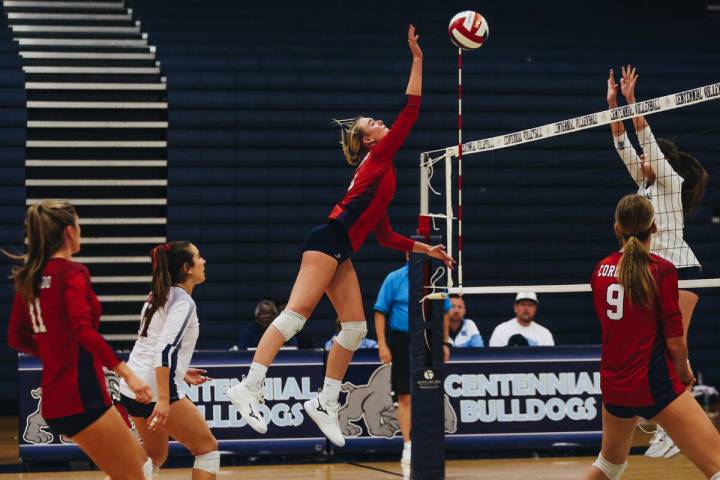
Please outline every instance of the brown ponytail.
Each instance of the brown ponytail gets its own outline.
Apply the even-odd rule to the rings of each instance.
[[[15,289],[24,299],[29,300],[36,298],[39,294],[43,270],[48,260],[63,247],[65,240],[64,232],[67,226],[76,227],[78,218],[76,210],[70,203],[61,201],[45,200],[41,204],[31,205],[27,210],[25,222],[25,230],[27,242],[27,253],[23,255],[15,255],[3,250],[3,253],[13,261],[20,263],[12,268],[11,277],[14,282]]]
[[[166,304],[171,286],[182,282],[185,278],[186,274],[183,268],[186,265],[193,267],[193,254],[190,248],[191,243],[186,241],[176,241],[155,246],[150,253],[153,270],[151,288],[151,293],[148,299],[148,305],[143,315],[140,335],[145,337],[153,316],[156,312]]]
[[[615,214],[616,231],[623,247],[623,255],[618,266],[618,281],[624,288],[625,293],[631,304],[637,304],[649,307],[653,305],[656,295],[656,286],[654,278],[650,271],[651,257],[643,244],[653,232],[654,218],[654,210],[650,201],[639,195],[626,195],[618,203]]]
[[[696,158],[684,152],[680,151],[676,145],[670,140],[659,138],[657,144],[674,171],[683,178],[682,192],[681,196],[684,217],[694,213],[701,204],[709,177],[707,172]]]
[[[354,118],[341,120],[333,119],[335,125],[340,126],[340,143],[342,150],[347,162],[352,166],[358,165],[367,152],[363,145],[363,138],[364,134],[360,125],[359,120],[364,117],[356,117]]]

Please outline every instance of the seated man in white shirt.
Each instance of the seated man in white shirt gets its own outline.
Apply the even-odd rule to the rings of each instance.
[[[456,348],[477,347],[484,347],[484,343],[477,326],[473,320],[465,318],[466,309],[464,299],[455,293],[450,295],[451,308],[449,315],[449,325],[448,346]]]
[[[538,300],[537,295],[533,292],[520,292],[516,295],[514,309],[516,317],[500,324],[495,328],[489,342],[489,347],[501,347],[517,345],[540,346],[555,346],[554,339],[550,331],[534,321],[537,312]]]

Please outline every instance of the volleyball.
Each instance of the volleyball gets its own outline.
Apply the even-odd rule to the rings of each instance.
[[[473,50],[481,47],[489,36],[489,26],[483,16],[476,12],[467,10],[456,14],[451,20],[448,29],[449,36],[454,45],[464,50]]]

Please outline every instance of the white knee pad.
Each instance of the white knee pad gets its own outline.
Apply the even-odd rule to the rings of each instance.
[[[143,473],[145,480],[152,480],[154,472],[154,466],[151,458],[148,458],[144,464],[143,465]]]
[[[611,480],[619,480],[622,474],[627,466],[627,461],[622,464],[613,464],[608,461],[599,453],[597,460],[593,464],[593,466],[601,471]]]
[[[718,471],[712,476],[710,480],[720,480],[720,471]]]
[[[302,330],[307,319],[302,315],[287,309],[285,309],[277,316],[271,324],[273,326],[282,334],[286,341],[290,340],[296,334],[301,330]]]
[[[341,322],[341,329],[335,340],[341,345],[341,346],[350,351],[356,351],[367,334],[367,325],[366,321],[354,321],[352,322]]]
[[[206,471],[212,474],[218,474],[220,467],[220,455],[219,451],[215,450],[202,455],[195,456],[195,461],[193,467],[194,469]]]

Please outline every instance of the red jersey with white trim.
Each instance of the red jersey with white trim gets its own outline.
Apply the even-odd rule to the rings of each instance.
[[[654,307],[634,305],[625,296],[623,286],[617,282],[617,267],[622,256],[622,252],[616,252],[602,260],[596,265],[591,278],[594,306],[602,327],[601,386],[604,403],[617,406],[642,407],[655,405],[654,392],[659,392],[663,383],[680,395],[684,390],[666,347],[666,339],[683,335],[682,317],[678,303],[678,274],[673,264],[658,256],[651,254],[650,270],[658,288]]]
[[[406,105],[400,113],[387,134],[366,156],[357,169],[346,195],[332,210],[328,217],[341,223],[347,231],[354,253],[360,248],[371,231],[374,232],[380,244],[386,247],[404,251],[411,251],[415,241],[393,232],[387,212],[387,210],[394,196],[396,188],[396,172],[394,161],[395,156],[409,134],[419,114],[421,96],[408,95]]]
[[[89,272],[84,265],[61,258],[55,258],[48,261],[43,271],[43,276],[39,297],[29,302],[16,293],[9,323],[8,342],[13,349],[40,357],[43,365],[42,378],[42,416],[51,419],[78,414],[108,406],[112,403],[106,387],[102,365],[113,370],[120,362],[112,349],[98,332],[101,313],[101,305],[91,286]]]

